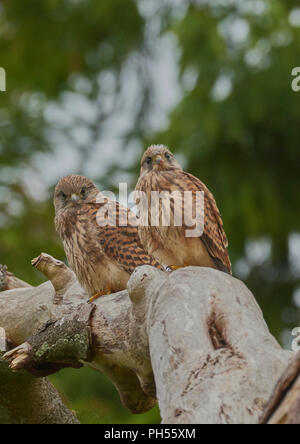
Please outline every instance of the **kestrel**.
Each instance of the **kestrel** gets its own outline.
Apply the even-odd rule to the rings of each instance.
[[[130,276],[136,267],[145,264],[164,270],[160,264],[146,253],[140,242],[137,227],[131,223],[126,226],[119,226],[125,221],[132,222],[133,213],[128,209],[117,202],[105,198],[99,203],[100,192],[91,180],[77,175],[71,175],[61,179],[55,190],[54,203],[56,215],[55,220],[56,229],[61,237],[69,264],[75,273],[81,285],[86,291],[92,300],[102,295],[120,291],[125,289]],[[104,201],[108,211],[102,214]]]
[[[190,265],[210,267],[232,274],[231,265],[227,249],[228,243],[219,210],[212,194],[201,180],[184,171],[169,149],[162,145],[153,145],[148,148],[142,157],[140,177],[136,186],[136,191],[146,193],[147,207],[144,211],[149,213],[144,216],[148,224],[140,224],[139,231],[141,242],[147,252],[157,260],[174,269]],[[184,222],[178,227],[174,222],[175,218],[174,201],[169,205],[171,216],[169,226],[162,226],[162,212],[165,208],[160,202],[159,211],[159,223],[156,227],[151,224],[150,210],[154,192],[178,192],[182,197],[186,191],[191,192],[190,206],[194,208],[197,192],[201,191],[204,200],[201,213],[203,224],[203,229],[198,237],[187,237],[187,227]],[[182,211],[184,211],[185,199],[180,196]]]

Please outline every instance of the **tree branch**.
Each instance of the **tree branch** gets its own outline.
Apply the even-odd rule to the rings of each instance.
[[[300,351],[298,353],[278,382],[273,392],[272,396],[264,413],[261,419],[261,424],[300,424]]]
[[[16,288],[22,288],[31,287],[30,285],[14,276],[14,274],[8,271],[7,267],[4,265],[0,265],[0,292],[3,291]]]
[[[253,296],[243,283],[221,272],[211,269],[191,267],[167,274],[148,266],[138,268],[133,274],[128,285],[128,291],[102,297],[97,300],[89,319],[92,342],[85,336],[85,356],[71,342],[72,323],[63,330],[58,328],[60,323],[49,324],[42,332],[35,334],[46,321],[53,321],[75,313],[87,298],[72,272],[63,264],[47,255],[42,255],[33,263],[50,278],[53,284],[46,283],[37,288],[24,289],[16,296],[15,291],[1,293],[0,298],[0,325],[10,329],[15,343],[20,344],[32,336],[21,350],[24,365],[39,368],[41,364],[58,363],[68,364],[82,363],[107,374],[119,391],[123,404],[133,412],[143,412],[151,408],[158,398],[163,423],[257,423],[273,390],[275,385],[290,361],[292,354],[283,350],[269,332],[259,308]],[[20,368],[20,349],[6,355],[13,367]],[[11,326],[20,306],[20,301],[25,310],[25,318]],[[29,312],[32,319],[29,332],[26,323],[26,317]],[[45,349],[45,342],[51,345],[51,359]],[[65,358],[61,345],[67,338]]]
[[[88,297],[80,286],[73,272],[63,263],[43,253],[33,261],[33,265],[45,274],[51,280],[38,287],[0,293],[0,325],[7,329],[15,344],[23,345],[5,356],[11,363],[12,368],[25,368],[35,374],[50,374],[56,369],[55,365],[63,360],[63,366],[77,366],[84,362],[91,367],[108,375],[116,387],[125,406],[133,412],[138,413],[144,412],[150,409],[156,404],[154,384],[149,355],[144,349],[141,355],[137,353],[138,326],[132,317],[130,299],[126,291],[104,297],[95,302],[96,308],[93,313],[90,309],[91,305],[87,303]],[[59,327],[62,322],[51,323],[64,317],[63,323],[66,327],[66,317],[74,315],[83,303],[87,306],[91,313],[90,324],[91,328],[92,348],[89,342],[90,335],[86,335],[86,343],[81,345],[85,351],[89,350],[85,357],[78,355],[78,343],[74,345],[74,326],[70,326],[63,331]],[[53,366],[49,365],[49,355],[51,350],[55,350],[56,356],[51,358]],[[65,353],[62,353],[61,343],[65,345]],[[36,333],[42,328],[42,338],[40,338],[41,333]],[[151,380],[151,388],[147,388]]]
[[[78,424],[79,422],[71,411],[65,406],[57,392],[47,378],[34,379],[30,374],[24,372],[13,373],[2,359],[3,353],[9,348],[9,341],[6,336],[4,329],[0,327],[0,424]]]
[[[146,313],[147,332],[152,365],[155,379],[161,414],[164,423],[191,423],[210,424],[233,423],[239,424],[257,423],[276,382],[288,364],[292,354],[283,350],[271,335],[263,318],[262,313],[253,296],[243,283],[232,277],[212,269],[190,267],[173,272],[168,278],[151,269],[141,269],[136,271],[129,282],[129,291],[136,301],[147,306]]]

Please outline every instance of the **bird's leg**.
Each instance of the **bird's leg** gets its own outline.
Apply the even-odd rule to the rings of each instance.
[[[94,302],[94,301],[102,296],[111,294],[113,292],[108,288],[106,289],[105,289],[101,291],[94,294],[89,300],[89,302]]]
[[[175,271],[179,269],[184,268],[189,266],[189,264],[185,264],[181,266],[177,266],[173,265],[168,267],[171,271]]]

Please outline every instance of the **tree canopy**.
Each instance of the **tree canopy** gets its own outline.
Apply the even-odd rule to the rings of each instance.
[[[257,298],[272,333],[289,348],[292,341],[291,330],[299,325],[300,289],[300,208],[299,204],[300,132],[300,94],[292,90],[292,70],[300,61],[300,9],[297,1],[267,0],[184,0],[180,1],[130,0],[125,1],[69,0],[1,0],[0,5],[0,66],[6,70],[7,92],[0,92],[0,263],[4,263],[21,278],[35,285],[44,278],[30,267],[30,260],[43,250],[60,259],[65,258],[62,246],[54,230],[52,196],[54,186],[60,176],[69,173],[84,173],[96,181],[102,189],[117,190],[117,183],[126,181],[132,190],[137,179],[141,153],[151,143],[164,143],[174,150],[186,169],[203,180],[214,194],[223,217],[234,274],[245,282]],[[85,369],[80,371],[65,370],[54,377],[54,381],[65,391],[83,422],[127,422],[159,421],[156,409],[145,416],[130,416],[120,405],[117,394],[105,378]]]

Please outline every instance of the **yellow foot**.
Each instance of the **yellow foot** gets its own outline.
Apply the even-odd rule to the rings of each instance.
[[[105,295],[108,295],[112,293],[110,289],[104,289],[103,291],[99,292],[98,292],[89,299],[89,302],[93,302],[97,299]]]
[[[174,266],[176,265],[170,266],[168,267],[172,270],[170,271],[175,271],[182,268],[188,267],[190,265],[185,264],[181,266]]]
[[[172,266],[174,265],[168,267],[171,271],[175,271],[183,267],[179,266]]]

